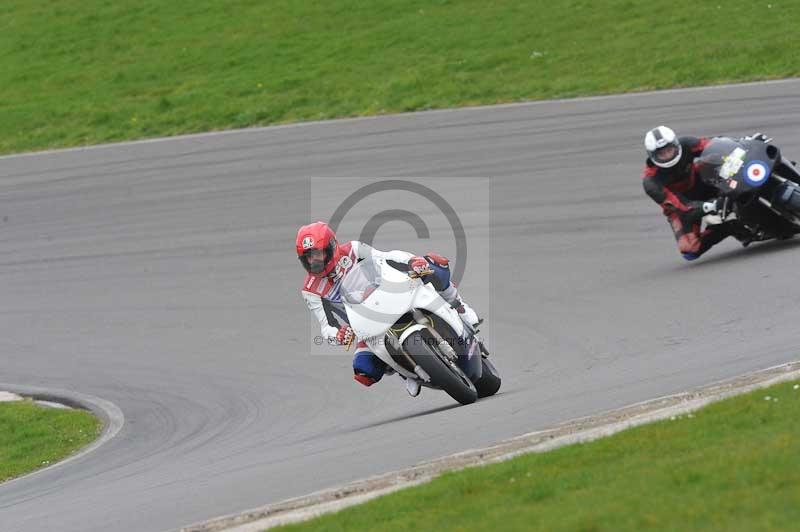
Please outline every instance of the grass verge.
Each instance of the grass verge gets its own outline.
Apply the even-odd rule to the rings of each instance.
[[[0,403],[0,482],[16,477],[63,459],[96,439],[101,431],[101,422],[90,413],[80,410],[65,410],[41,407],[30,401]]]
[[[299,2],[291,0],[193,0],[121,2],[102,0],[10,0],[0,3],[0,153],[5,153],[284,122],[480,104],[800,76],[800,40],[796,39],[800,2],[705,1],[673,0],[667,9],[654,9],[652,3],[633,0],[494,1],[472,0],[337,0],[330,2]]]
[[[285,531],[420,530],[484,530],[603,531],[676,530],[781,531],[797,529],[800,514],[800,384],[786,383],[713,404],[692,414],[624,431],[608,438],[540,454],[530,454],[503,463],[446,474],[425,485],[409,489],[305,523],[280,528]]]

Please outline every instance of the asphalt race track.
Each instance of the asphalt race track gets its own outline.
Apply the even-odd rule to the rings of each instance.
[[[117,436],[94,452],[60,467],[0,486],[0,529],[6,532],[162,531],[314,491],[587,415],[797,359],[799,240],[742,247],[728,240],[694,263],[684,263],[658,207],[644,195],[640,182],[643,133],[662,122],[685,134],[742,134],[764,130],[789,156],[800,157],[800,79],[784,82],[406,115],[262,129],[0,158],[0,382],[79,391],[113,402],[124,412],[125,424]],[[457,195],[473,186],[477,206],[465,226],[484,265],[466,272],[461,290],[488,319],[487,338],[505,383],[498,396],[461,409],[445,394],[429,390],[412,400],[394,375],[368,390],[352,381],[349,355],[317,355],[309,337],[310,323],[298,291],[304,275],[292,249],[295,230],[310,219],[328,216],[353,183],[336,177],[417,178]],[[408,228],[395,221],[379,232],[379,241],[409,245]]]

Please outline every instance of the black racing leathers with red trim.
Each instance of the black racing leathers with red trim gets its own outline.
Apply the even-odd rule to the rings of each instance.
[[[696,258],[730,234],[725,224],[713,226],[702,232],[700,230],[702,217],[704,216],[703,203],[717,196],[719,192],[701,181],[693,162],[710,142],[709,138],[679,137],[682,150],[681,160],[672,168],[661,168],[655,165],[650,158],[647,159],[643,175],[643,186],[647,194],[660,205],[674,233],[680,252],[689,260]]]

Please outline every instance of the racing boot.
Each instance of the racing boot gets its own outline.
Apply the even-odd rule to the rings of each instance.
[[[419,381],[414,379],[410,379],[406,378],[406,387],[407,391],[411,397],[417,397],[421,390],[421,385]]]

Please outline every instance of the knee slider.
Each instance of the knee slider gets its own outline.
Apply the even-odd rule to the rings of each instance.
[[[356,354],[353,361],[353,367],[354,373],[368,376],[370,378],[376,382],[382,378],[387,365],[374,354],[368,351],[364,351]]]
[[[777,188],[773,199],[773,203],[777,203],[785,205],[791,205],[793,195],[797,195],[800,196],[800,190],[795,186],[787,184],[784,184]]]
[[[698,236],[692,233],[690,233],[681,236],[678,240],[678,247],[680,252],[686,254],[696,254],[699,250],[701,245],[701,241]]]

